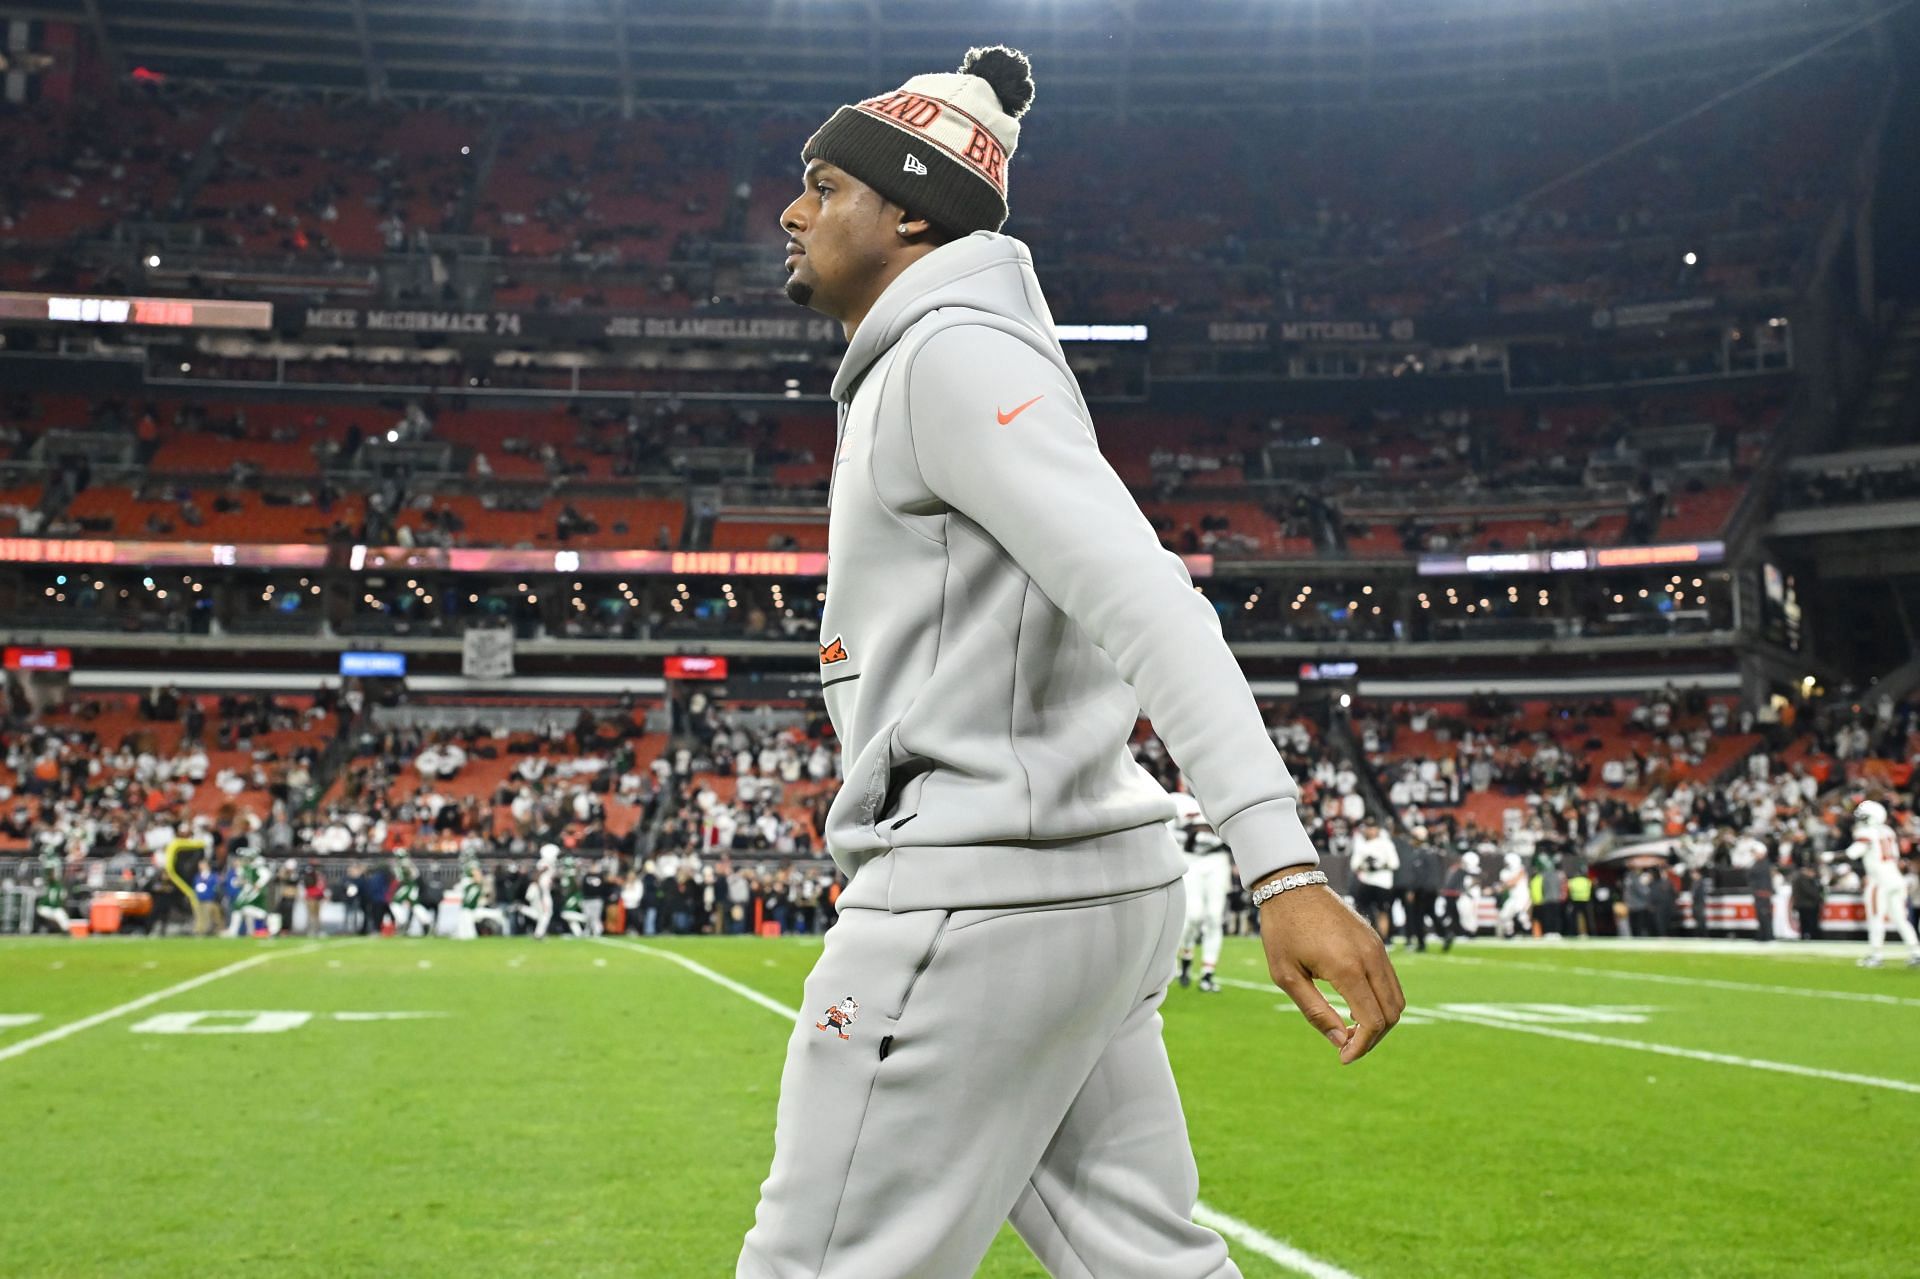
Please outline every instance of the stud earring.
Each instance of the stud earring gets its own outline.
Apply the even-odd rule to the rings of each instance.
[[[898,233],[904,236],[905,235],[909,234],[909,229],[906,223],[901,223],[898,227]]]

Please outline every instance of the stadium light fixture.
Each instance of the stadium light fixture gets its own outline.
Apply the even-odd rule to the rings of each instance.
[[[156,268],[160,266],[162,259],[158,254],[150,254],[146,259],[146,265],[150,268]]]
[[[1683,260],[1685,264],[1691,267],[1697,264],[1698,258],[1696,253],[1689,251],[1684,255]]]

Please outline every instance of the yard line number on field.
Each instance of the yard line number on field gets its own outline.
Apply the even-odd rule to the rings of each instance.
[[[67,1023],[0,1049],[0,1061],[5,1061],[172,997],[200,987],[225,977],[266,963],[276,958],[308,953],[320,947],[315,943],[291,949],[268,951],[73,1022]]]
[[[1556,1027],[1497,1020],[1445,1010],[1426,1009],[1427,1014],[1443,1020],[1567,1040],[1573,1042],[1647,1052],[1667,1056],[1880,1088],[1920,1095],[1920,1083],[1883,1077],[1831,1070],[1656,1043],[1597,1035]]]
[[[1556,974],[1568,974],[1741,992],[1777,994],[1847,1002],[1864,1002],[1884,1005],[1920,1008],[1920,999],[1873,992],[1845,991],[1683,976],[1622,970],[1561,965],[1515,960],[1455,956],[1446,962],[1489,966]]]
[[[1304,1252],[1236,1218],[1220,1212],[1202,1202],[1195,1205],[1194,1220],[1239,1244],[1243,1247],[1309,1279],[1359,1279],[1351,1272]],[[639,952],[674,963],[788,1020],[802,1020],[802,1013],[696,962],[675,953],[640,943],[603,937],[594,939],[602,944]]]

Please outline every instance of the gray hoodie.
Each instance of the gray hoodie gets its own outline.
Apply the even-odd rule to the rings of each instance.
[[[1166,550],[1101,452],[1023,243],[980,231],[931,253],[897,276],[859,326],[832,387],[840,418],[830,502],[829,569],[820,658],[823,694],[842,749],[843,786],[826,817],[826,845],[852,881],[849,898],[898,910],[1066,901],[1154,887],[1180,877],[1186,866],[1166,828],[1175,804],[1131,755],[1128,741],[1143,708],[1249,883],[1283,866],[1318,863],[1295,809],[1298,795],[1208,602],[1195,591],[1182,560]]]

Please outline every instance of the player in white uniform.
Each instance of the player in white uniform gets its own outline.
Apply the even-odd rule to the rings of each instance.
[[[1920,968],[1920,937],[1909,919],[1907,887],[1901,871],[1898,837],[1889,824],[1885,806],[1871,800],[1862,802],[1855,811],[1854,839],[1847,856],[1861,862],[1870,952],[1858,962],[1864,967],[1880,967],[1883,962],[1882,948],[1887,924],[1892,921],[1909,950],[1908,966]]]
[[[1392,933],[1393,881],[1401,863],[1394,840],[1383,831],[1377,819],[1369,816],[1363,820],[1360,833],[1353,842],[1350,858],[1355,909],[1379,934],[1384,942]]]
[[[1503,938],[1510,938],[1530,928],[1530,884],[1524,861],[1518,853],[1507,853],[1499,883],[1501,898],[1498,916],[1498,934]]]
[[[535,922],[535,939],[544,939],[552,922],[554,900],[553,890],[560,850],[556,844],[542,845],[535,871],[526,891],[526,903],[520,907],[523,914]]]
[[[1222,946],[1225,916],[1232,877],[1232,860],[1227,846],[1214,831],[1193,795],[1178,791],[1172,795],[1178,810],[1169,825],[1187,858],[1188,868],[1184,877],[1186,917],[1179,954],[1179,985],[1189,986],[1194,947],[1199,944],[1202,969],[1198,988],[1205,993],[1218,993],[1221,988],[1214,976]]]

